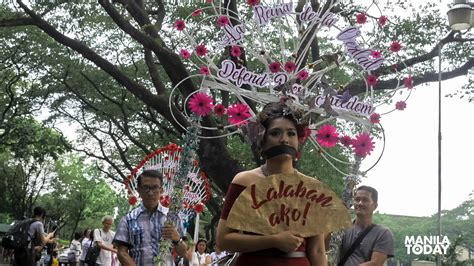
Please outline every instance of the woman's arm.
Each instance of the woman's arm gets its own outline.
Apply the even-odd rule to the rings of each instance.
[[[205,264],[208,265],[210,265],[212,262],[211,256],[209,255],[207,255],[205,260]]]
[[[238,252],[251,252],[271,248],[277,248],[285,252],[291,252],[296,250],[302,243],[305,240],[296,233],[288,231],[283,232],[273,235],[269,235],[265,236],[261,235],[252,235],[239,233],[235,230],[231,229],[226,226],[226,220],[220,219],[217,230],[217,245],[223,250]]]
[[[324,234],[322,234],[315,236],[307,238],[306,237],[307,242],[306,253],[311,265],[312,266],[322,266],[322,265],[326,266],[327,264],[327,260],[325,252],[326,252],[325,247],[325,241]]]

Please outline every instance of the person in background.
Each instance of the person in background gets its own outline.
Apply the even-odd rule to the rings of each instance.
[[[36,262],[40,257],[36,255],[41,255],[42,250],[46,244],[54,242],[54,231],[47,234],[44,231],[44,222],[46,215],[46,210],[39,206],[38,206],[33,209],[33,215],[32,217],[35,221],[30,224],[28,232],[30,239],[28,246],[23,249],[16,249],[14,252],[14,258],[13,265],[20,266],[36,266]]]
[[[388,257],[393,257],[394,249],[393,234],[389,229],[380,225],[373,224],[373,213],[378,205],[378,194],[377,190],[369,186],[361,186],[357,188],[354,198],[354,207],[356,218],[351,228],[345,230],[341,245],[339,256],[338,265],[352,266],[355,265],[367,265],[382,266]],[[360,234],[366,230],[368,232],[362,240],[351,253],[348,252]]]
[[[182,240],[183,233],[181,230],[181,222],[175,226],[169,224],[165,224],[168,210],[160,204],[160,196],[163,191],[163,177],[161,173],[155,170],[144,170],[137,178],[138,192],[142,202],[139,207],[126,214],[121,220],[113,243],[117,246],[119,260],[121,264],[129,266],[138,265],[155,265],[155,257],[160,253],[160,238],[171,240],[177,254],[182,257],[186,256],[187,244]],[[169,254],[163,254],[167,260],[166,265],[172,265],[173,261],[171,253]]]
[[[111,265],[112,261],[112,252],[115,253],[118,251],[113,247],[112,242],[115,235],[115,232],[112,231],[111,228],[114,222],[113,216],[104,216],[102,219],[102,229],[95,229],[93,233],[93,237],[94,241],[100,248],[100,253],[96,261],[96,265],[102,265],[107,266]]]
[[[71,242],[69,249],[68,257],[68,261],[70,266],[79,266],[79,259],[81,255],[82,251],[82,248],[80,240],[82,236],[83,235],[79,232],[75,232],[74,237],[74,238]]]
[[[192,255],[191,263],[190,264],[191,266],[210,265],[211,261],[211,257],[209,253],[206,252],[207,248],[207,240],[203,239],[199,239],[196,244],[196,246],[195,250]]]
[[[91,229],[85,229],[81,240],[82,251],[79,260],[80,262],[80,266],[86,266],[85,259],[86,256],[89,248],[92,242],[91,235]]]
[[[214,246],[214,250],[211,254],[211,259],[212,263],[213,263],[218,260],[226,256],[228,254],[224,251],[221,251],[219,247],[216,245]],[[214,265],[218,265],[216,264],[211,264]]]

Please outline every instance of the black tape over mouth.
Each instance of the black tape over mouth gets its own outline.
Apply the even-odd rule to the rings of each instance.
[[[263,152],[262,155],[265,159],[270,159],[276,156],[284,154],[288,154],[289,155],[293,158],[295,158],[296,154],[296,149],[290,146],[286,145],[279,145],[268,149]]]

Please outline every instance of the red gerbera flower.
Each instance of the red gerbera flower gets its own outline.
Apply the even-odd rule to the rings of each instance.
[[[377,76],[371,74],[367,76],[367,84],[370,86],[374,86],[376,85],[378,80]]]
[[[239,46],[235,45],[231,47],[231,55],[235,57],[240,57],[241,53],[241,50]]]
[[[182,49],[180,52],[181,57],[185,59],[189,59],[191,56],[191,54],[186,49]]]
[[[170,196],[168,195],[164,195],[166,196],[161,195],[160,198],[160,204],[164,207],[168,207],[170,204]]]
[[[204,207],[205,207],[203,203],[200,202],[198,203],[194,206],[194,210],[198,213],[202,213],[204,211]]]
[[[386,24],[387,20],[387,16],[384,15],[378,18],[378,24],[380,27],[384,27]]]
[[[404,86],[408,89],[412,89],[413,87],[413,77],[411,76],[407,76],[409,77],[404,78]]]
[[[272,73],[276,73],[280,71],[281,70],[281,66],[280,62],[276,61],[273,62],[269,64],[269,68]]]
[[[228,17],[224,15],[222,15],[218,17],[217,22],[221,27],[224,27],[230,23],[228,22],[230,22]]]
[[[229,107],[227,111],[229,124],[230,123],[234,125],[239,126],[240,126],[244,125],[248,123],[247,119],[251,117],[248,106],[246,104],[238,103]]]
[[[346,147],[349,147],[352,143],[352,138],[350,136],[344,135],[340,140],[341,144]]]
[[[224,105],[222,104],[217,104],[214,108],[214,114],[215,112],[216,116],[220,116],[219,117],[225,114],[227,110],[226,109]]]
[[[177,20],[174,25],[176,29],[176,30],[181,31],[185,29],[185,22],[182,20]]]
[[[204,75],[208,76],[210,73],[210,71],[208,67],[206,66],[201,66],[199,72]]]
[[[365,13],[360,13],[356,15],[356,20],[358,24],[362,24],[366,23],[367,19],[367,17]]]
[[[135,196],[131,196],[128,201],[129,205],[133,205],[132,206],[136,204],[137,202],[137,198]]]
[[[337,129],[333,126],[329,124],[324,124],[326,125],[321,126],[316,135],[317,139],[318,142],[321,146],[330,148],[335,146],[337,143],[339,139],[339,133],[336,132]]]
[[[190,100],[188,104],[188,105],[192,112],[199,116],[205,116],[209,114],[212,110],[213,106],[213,101],[211,97],[205,93],[201,92],[193,95]]]
[[[305,143],[308,137],[311,135],[312,131],[309,127],[305,126],[303,130],[298,131],[298,141],[301,143]]]
[[[357,156],[362,158],[368,156],[366,155],[370,155],[374,148],[374,143],[371,138],[369,134],[364,132],[364,133],[359,134],[356,138],[352,140],[352,143],[354,151]]]
[[[291,72],[295,71],[296,67],[295,63],[291,61],[287,61],[284,66],[285,71],[287,72]]]
[[[247,4],[251,5],[249,6],[254,6],[259,5],[260,1],[261,0],[247,0]]]
[[[304,70],[302,70],[298,72],[297,77],[300,80],[304,80],[308,79],[309,75],[308,71]]]
[[[406,107],[406,102],[404,101],[398,101],[396,104],[396,109],[399,110],[404,110]]]
[[[193,11],[191,15],[194,17],[198,16],[202,13],[202,9],[198,9],[194,11],[194,13]]]
[[[381,57],[382,55],[382,53],[381,52],[377,50],[373,50],[372,52],[371,50],[371,56],[376,59]]]
[[[377,113],[373,113],[370,117],[370,119],[371,123],[376,124],[374,123],[378,123],[380,122],[380,118],[381,116]]]
[[[395,41],[391,43],[390,47],[390,51],[395,52],[399,52],[401,50],[402,46],[398,41]]]
[[[197,46],[195,50],[196,54],[199,56],[205,56],[207,54],[207,50],[204,44],[201,44]]]

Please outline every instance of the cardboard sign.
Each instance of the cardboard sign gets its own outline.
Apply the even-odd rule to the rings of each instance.
[[[287,175],[279,174],[267,177],[248,187],[237,198],[228,217],[226,225],[233,229],[265,235],[275,234],[284,231],[296,231],[304,237],[308,237],[351,227],[350,215],[344,204],[331,189],[321,182],[313,178],[299,174],[291,174]]]

